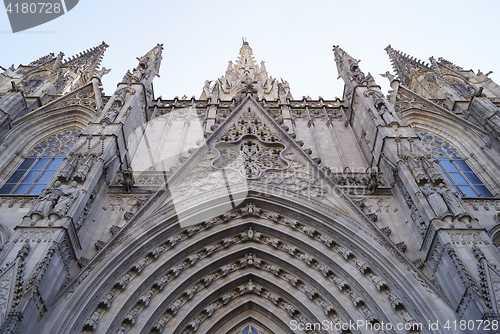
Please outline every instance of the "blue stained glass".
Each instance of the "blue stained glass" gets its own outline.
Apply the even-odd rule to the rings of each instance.
[[[29,157],[25,159],[23,163],[19,166],[18,170],[25,170],[29,169],[29,167],[35,162],[36,158],[34,157]]]
[[[477,195],[473,189],[469,186],[460,186],[460,190],[464,193],[464,196],[469,197],[477,197]]]
[[[254,329],[252,327],[252,334],[258,334],[258,332]]]
[[[447,173],[444,173],[446,177],[450,182],[451,183],[453,183],[452,179],[449,177]]]
[[[48,185],[46,184],[38,184],[38,183],[30,190],[29,195],[36,195],[41,193],[43,189]]]
[[[482,185],[479,185],[475,186],[476,190],[480,193],[481,196],[486,197],[493,197],[493,196],[490,191],[485,187],[487,186]]]
[[[39,181],[41,183],[48,183],[51,179],[55,173],[55,171],[45,171],[42,175],[37,182],[38,185]]]
[[[11,190],[15,187],[16,183],[6,183],[0,190],[0,194],[9,194]]]
[[[13,194],[24,194],[28,191],[31,186],[31,184],[20,184],[16,190],[15,190]]]
[[[477,184],[481,185],[483,184],[479,178],[472,172],[467,172],[465,173],[464,173],[467,179],[473,184]]]
[[[458,171],[456,167],[450,160],[445,158],[441,158],[440,161],[440,162],[444,169],[448,171],[449,172],[456,172]]]
[[[18,170],[9,178],[8,183],[16,183],[23,177],[26,172],[26,170]]]
[[[24,194],[32,187],[28,194],[39,194],[48,183],[62,163],[66,155],[71,149],[73,145],[73,141],[77,138],[80,133],[77,129],[70,129],[62,134],[58,134],[46,139],[37,145],[32,151],[37,153],[25,159],[14,173],[4,185],[0,189],[0,194],[8,194],[12,192],[15,194]],[[38,178],[40,174],[45,168],[45,172]],[[27,175],[25,171],[32,169]]]
[[[34,165],[33,169],[36,170],[43,170],[47,165],[51,159],[52,158],[42,158]]]
[[[468,94],[470,94],[470,92],[464,85],[460,84],[458,84],[458,85],[462,91]]]
[[[244,334],[248,334],[249,328],[248,327],[241,333]]]
[[[40,171],[38,170],[31,170],[22,181],[22,183],[33,183],[37,178],[40,175]]]
[[[42,82],[40,79],[39,81],[35,81],[37,82],[30,88],[33,89],[34,89],[38,87]]]
[[[49,170],[57,170],[62,163],[63,161],[63,157],[56,157],[49,165],[47,168]]]
[[[455,164],[463,171],[465,172],[472,171],[470,167],[468,165],[464,160],[459,158],[460,159],[454,159]]]
[[[457,172],[452,172],[454,173],[449,173],[451,177],[455,182],[456,184],[460,186],[461,185],[468,185],[467,181],[465,179],[461,174]]]

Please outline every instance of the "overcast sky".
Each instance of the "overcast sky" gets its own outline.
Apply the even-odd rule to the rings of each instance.
[[[498,41],[500,0],[462,1],[347,0],[337,1],[223,1],[81,0],[75,8],[63,16],[45,24],[13,35],[5,11],[0,11],[0,66],[26,64],[51,52],[56,53],[63,51],[67,57],[98,45],[103,41],[110,45],[105,55],[102,65],[113,70],[102,79],[106,94],[112,94],[126,71],[138,65],[136,57],[143,55],[158,43],[164,43],[163,59],[159,78],[154,83],[156,97],[171,98],[184,95],[200,97],[205,79],[213,80],[224,74],[229,60],[235,60],[242,44],[241,38],[246,37],[257,61],[265,60],[269,75],[287,80],[296,99],[306,95],[328,99],[342,97],[343,83],[338,77],[332,51],[333,44],[339,45],[354,58],[361,59],[360,67],[365,73],[370,72],[386,92],[389,84],[379,74],[392,69],[384,48],[388,45],[427,62],[430,56],[442,57],[466,69],[494,71],[490,78],[500,84],[499,45]]]

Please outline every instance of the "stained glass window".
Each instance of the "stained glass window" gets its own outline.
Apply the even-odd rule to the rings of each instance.
[[[30,80],[24,84],[25,90],[35,90],[42,82],[42,80]]]
[[[258,334],[257,330],[251,325],[250,325],[246,327],[245,327],[241,333],[242,334]]]
[[[55,173],[73,146],[80,133],[78,129],[70,129],[51,136],[40,142],[32,149],[27,157],[10,177],[0,190],[0,194],[20,194],[38,195],[44,189]]]
[[[451,144],[445,140],[433,134],[422,131],[416,131],[429,152],[433,155],[444,174],[456,190],[464,197],[476,197],[480,196],[485,197],[493,197],[491,193],[466,162],[460,155],[456,148]]]

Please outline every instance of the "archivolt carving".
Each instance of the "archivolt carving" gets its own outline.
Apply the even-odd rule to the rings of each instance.
[[[317,270],[338,286],[339,290],[345,293],[362,312],[366,307],[362,299],[352,289],[346,281],[335,275],[332,269],[293,246],[276,239],[267,236],[250,228],[244,232],[234,236],[226,237],[214,244],[207,246],[202,251],[187,257],[181,262],[174,266],[163,276],[155,282],[147,294],[147,303],[140,299],[134,309],[134,315],[124,319],[124,326],[136,319],[145,305],[162,289],[186,269],[207,256],[238,243],[250,240],[270,245],[279,250],[286,252],[305,262]],[[167,323],[171,316],[199,291],[221,277],[246,266],[252,266],[273,273],[301,291],[323,308],[325,299],[313,288],[307,285],[294,275],[271,263],[267,263],[250,252],[243,257],[233,263],[227,264],[212,274],[207,275],[189,289],[167,309],[167,313],[160,317],[153,327],[153,331],[158,330]],[[271,217],[273,221],[289,226],[330,247],[341,255],[368,278],[375,286],[379,290],[386,294],[389,299],[394,298],[385,282],[373,273],[366,263],[356,258],[352,252],[336,243],[333,239],[324,236],[317,231],[296,221],[280,218],[279,214],[263,211],[262,215]],[[172,237],[164,244],[151,250],[146,257],[140,260],[132,267],[130,271],[115,283],[115,289],[109,293],[116,294],[123,290],[132,279],[149,264],[178,243],[184,241],[199,232],[221,223],[223,219],[215,218],[198,225],[186,228],[179,234]],[[232,298],[233,294],[229,292],[221,300],[221,305],[226,303]],[[249,203],[253,210],[257,209],[254,204]],[[235,212],[230,216],[238,216]],[[330,308],[327,314],[333,311]],[[280,300],[274,297],[275,301]]]

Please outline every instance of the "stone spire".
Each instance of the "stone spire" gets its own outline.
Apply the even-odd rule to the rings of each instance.
[[[212,101],[237,99],[241,95],[252,94],[260,99],[275,100],[278,98],[278,80],[268,75],[264,61],[261,61],[260,66],[255,60],[253,56],[253,51],[248,42],[244,38],[243,44],[239,51],[239,55],[235,63],[229,61],[225,75],[214,81],[206,81],[200,99],[206,99],[210,98]],[[287,98],[293,99],[289,91]]]
[[[420,60],[410,56],[392,48],[390,44],[384,49],[388,54],[391,61],[393,67],[397,75],[401,81],[403,85],[408,86],[410,83],[412,75],[419,71],[428,71],[432,68],[427,64]]]
[[[243,46],[240,48],[239,55],[235,66],[235,70],[239,75],[241,77],[248,73],[252,78],[256,77],[259,73],[259,66],[255,62],[253,55],[253,51],[249,45],[248,42],[244,42]],[[264,73],[267,75],[267,72]]]
[[[158,44],[147,53],[141,57],[136,58],[139,62],[138,66],[131,71],[133,72],[127,71],[122,82],[125,83],[137,83],[141,82],[146,83],[159,74],[160,64],[161,64],[162,56],[163,44]]]
[[[96,73],[102,60],[104,53],[109,45],[104,42],[103,41],[100,45],[85,51],[66,60],[61,66],[66,67],[70,67],[76,72],[80,72],[82,75],[85,81],[89,81]]]
[[[335,60],[337,67],[338,72],[340,77],[341,77],[346,81],[355,81],[359,83],[361,80],[365,78],[364,73],[359,69],[359,65],[360,60],[357,60],[352,57],[346,52],[338,46],[334,46],[333,48]]]
[[[344,92],[346,98],[349,99],[350,94],[351,94],[356,86],[376,85],[377,84],[369,72],[366,76],[361,70],[359,66],[360,60],[356,60],[338,46],[333,46],[334,58],[338,69],[339,77],[343,79],[345,83],[345,87]]]

